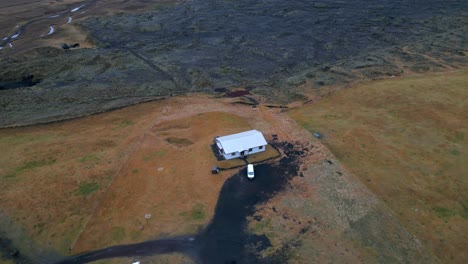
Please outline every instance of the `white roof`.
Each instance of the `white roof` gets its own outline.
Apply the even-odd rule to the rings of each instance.
[[[229,153],[238,152],[250,149],[255,147],[267,145],[267,143],[262,133],[256,130],[247,131],[230,135],[219,137],[215,139],[221,144],[221,145],[224,150],[224,153]]]

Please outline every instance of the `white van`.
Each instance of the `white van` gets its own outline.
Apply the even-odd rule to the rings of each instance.
[[[251,180],[255,177],[254,172],[254,168],[253,164],[248,164],[247,167],[247,178]]]

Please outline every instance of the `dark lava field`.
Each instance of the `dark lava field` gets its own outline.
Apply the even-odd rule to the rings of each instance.
[[[355,80],[455,69],[466,64],[468,21],[466,0],[369,1],[293,0],[286,1],[272,0],[255,1],[249,0],[227,1],[195,0],[182,3],[165,3],[142,13],[123,13],[112,16],[90,16],[79,22],[96,45],[95,49],[64,50],[60,47],[44,47],[8,57],[0,52],[0,126],[16,126],[71,118],[109,110],[148,100],[190,92],[209,92],[237,88],[245,88],[279,104],[306,98],[302,94],[304,87],[325,90],[332,85],[342,85]]]

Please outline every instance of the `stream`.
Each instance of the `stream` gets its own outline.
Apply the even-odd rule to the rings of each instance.
[[[21,34],[26,31],[29,26],[33,23],[41,20],[58,18],[64,15],[68,14],[72,14],[86,7],[90,6],[98,0],[93,0],[86,3],[80,5],[72,9],[56,14],[43,17],[37,18],[27,21],[24,25],[20,26],[18,24],[19,29],[17,29],[13,35],[4,37],[0,43],[0,51],[7,45],[11,48],[13,48],[13,41],[18,40]],[[39,37],[48,36],[55,32],[54,26],[49,26],[49,32],[46,34],[39,35]],[[66,24],[72,23],[72,16],[69,16]]]

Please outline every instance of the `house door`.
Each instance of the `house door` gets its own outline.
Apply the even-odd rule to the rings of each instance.
[[[242,152],[241,150],[240,155],[243,156],[245,155],[243,150]]]

